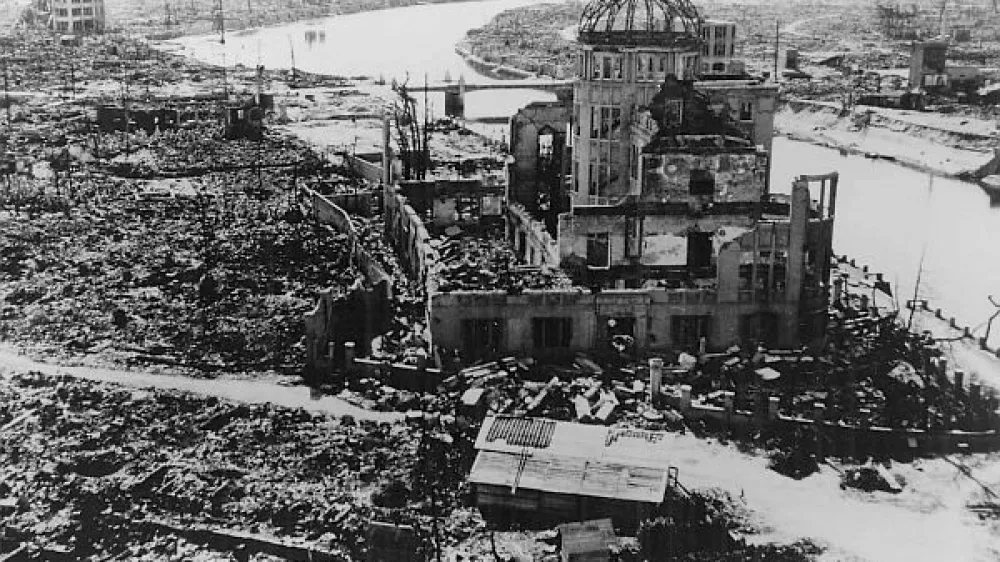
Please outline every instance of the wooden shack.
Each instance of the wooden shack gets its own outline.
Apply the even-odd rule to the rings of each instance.
[[[565,562],[609,562],[612,558],[612,547],[618,544],[611,519],[596,520],[563,524],[557,527],[560,543],[560,561]]]
[[[587,425],[543,419],[497,416],[486,418],[476,441],[477,457],[469,477],[478,507],[485,517],[498,521],[544,525],[609,517],[618,528],[635,529],[641,521],[654,515],[664,500],[670,475],[669,452],[663,432]]]

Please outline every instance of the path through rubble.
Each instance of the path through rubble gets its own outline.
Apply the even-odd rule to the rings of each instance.
[[[889,313],[899,308],[899,320],[904,326],[908,323],[912,312],[911,331],[918,333],[929,331],[939,344],[952,369],[962,370],[969,374],[968,382],[978,382],[1000,390],[1000,359],[991,353],[981,349],[975,339],[963,338],[963,328],[953,328],[948,321],[937,318],[933,312],[921,310],[912,311],[904,305],[910,296],[898,294],[895,299],[881,291],[874,290],[875,274],[866,274],[858,267],[853,267],[846,263],[842,263],[837,265],[839,271],[849,275],[849,291],[853,294],[867,294],[873,296],[875,305],[884,313]],[[932,310],[936,303],[930,302]]]
[[[872,493],[840,489],[838,473],[825,465],[818,473],[797,482],[767,468],[767,458],[744,455],[731,446],[708,443],[690,435],[670,435],[670,441],[681,482],[689,488],[719,487],[738,497],[743,494],[749,508],[760,514],[762,533],[751,540],[789,542],[805,536],[830,549],[819,560],[868,560],[882,562],[902,562],[951,560],[969,562],[1000,560],[1000,536],[989,522],[981,522],[965,505],[986,500],[979,484],[963,476],[957,468],[943,459],[921,459],[908,464],[894,463],[889,471],[904,477],[906,485],[902,494]],[[976,479],[994,487],[1000,480],[1000,463],[997,456],[966,455],[954,457],[967,466]]]
[[[38,371],[52,375],[64,374],[84,379],[120,384],[133,387],[183,391],[246,403],[268,403],[293,408],[301,408],[314,412],[339,416],[346,415],[378,422],[393,422],[403,419],[401,414],[390,412],[379,412],[362,409],[334,396],[323,395],[304,385],[288,385],[277,382],[226,377],[211,379],[196,379],[184,376],[86,366],[66,366],[37,361],[25,356],[8,346],[0,346],[0,376],[9,376],[16,372]]]

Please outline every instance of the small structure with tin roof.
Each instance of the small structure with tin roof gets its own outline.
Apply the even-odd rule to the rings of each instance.
[[[654,513],[663,501],[674,470],[669,465],[669,453],[663,432],[587,425],[543,419],[496,416],[485,420],[476,441],[477,457],[469,477],[480,510],[488,518],[526,523],[547,523],[609,518],[619,527],[633,528]]]

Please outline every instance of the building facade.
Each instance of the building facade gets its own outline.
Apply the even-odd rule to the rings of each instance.
[[[56,31],[70,33],[99,33],[104,31],[106,25],[105,0],[51,0],[51,28]]]
[[[524,354],[543,358],[609,350],[624,337],[640,352],[724,350],[736,344],[788,348],[822,344],[827,321],[828,289],[838,174],[797,177],[788,196],[773,196],[769,183],[776,87],[748,75],[730,75],[737,28],[724,22],[706,23],[686,1],[596,0],[585,9],[580,28],[579,80],[576,85],[564,159],[570,163],[567,182],[538,175],[544,166],[542,137],[560,139],[558,124],[564,116],[556,106],[528,107],[512,119],[512,153],[506,235],[517,257],[527,266],[558,269],[572,281],[572,287],[516,291],[470,290],[429,292],[428,318],[433,344],[472,360],[498,354]],[[550,194],[562,182],[569,208],[553,217],[535,205],[541,180]]]
[[[711,93],[715,104],[723,106],[747,128],[754,131],[753,140],[770,151],[773,132],[773,117],[777,88],[745,75],[741,62],[734,60],[737,25],[727,22],[703,22],[692,7],[667,8],[650,14],[636,7],[637,14],[629,21],[621,13],[599,9],[605,3],[595,2],[597,7],[585,10],[579,34],[578,80],[575,86],[572,126],[571,198],[573,203],[613,205],[635,191],[636,154],[640,145],[649,140],[650,131],[642,125],[642,109],[647,106],[668,76],[697,81],[697,88]]]

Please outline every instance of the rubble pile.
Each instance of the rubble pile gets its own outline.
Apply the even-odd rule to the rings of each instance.
[[[519,415],[589,423],[635,427],[658,430],[679,430],[683,425],[683,417],[668,405],[650,403],[643,373],[634,367],[604,367],[581,353],[572,362],[556,363],[541,363],[529,358],[506,358],[465,368],[450,375],[423,391],[393,386],[395,380],[390,366],[348,376],[345,381],[346,389],[340,396],[360,406],[374,410],[406,412],[415,409],[457,416],[475,424],[485,415],[496,414]]]
[[[13,513],[0,509],[0,535],[3,545],[25,543],[37,549],[65,549],[75,558],[105,560],[162,559],[177,554],[177,539],[168,537],[154,538],[142,526],[149,521],[165,521],[188,527],[199,524],[257,535],[306,541],[326,551],[357,554],[363,546],[367,522],[395,516],[413,521],[416,508],[390,510],[370,505],[366,494],[386,479],[408,479],[417,443],[404,426],[341,419],[267,405],[243,405],[171,392],[129,390],[111,385],[31,373],[0,380],[0,506],[13,499]]]
[[[165,131],[149,136],[140,131],[129,135],[106,135],[101,141],[98,157],[110,159],[109,173],[116,176],[137,178],[182,177],[200,176],[212,171],[247,170],[271,172],[277,166],[284,175],[300,169],[305,178],[324,168],[326,164],[314,151],[291,138],[268,133],[260,142],[244,139],[225,139],[224,132],[218,122],[187,122],[183,128]]]
[[[440,257],[432,272],[437,280],[437,291],[444,292],[467,290],[503,290],[514,293],[527,289],[566,289],[572,286],[571,280],[560,270],[542,266],[520,266],[514,252],[503,242],[500,234],[483,236],[459,234],[451,237],[442,237],[431,240],[431,245]]]
[[[312,308],[317,291],[333,286],[349,287],[360,274],[351,267],[346,237],[312,225],[294,207],[270,206],[243,201],[243,205],[223,209],[221,203],[181,206],[168,202],[121,201],[91,213],[78,209],[68,215],[46,214],[32,218],[0,222],[3,252],[0,276],[5,337],[26,343],[42,343],[54,352],[104,352],[126,361],[149,361],[208,369],[226,366],[239,369],[295,368],[301,364],[302,314]]]
[[[0,44],[10,56],[8,60],[8,80],[11,91],[42,92],[65,98],[77,98],[80,102],[89,99],[120,99],[126,86],[136,97],[143,97],[143,88],[161,86],[187,80],[194,82],[215,81],[222,79],[222,69],[190,64],[178,56],[154,51],[145,43],[123,35],[112,33],[90,37],[80,44],[58,44],[51,33],[28,28],[16,28],[0,40]]]

